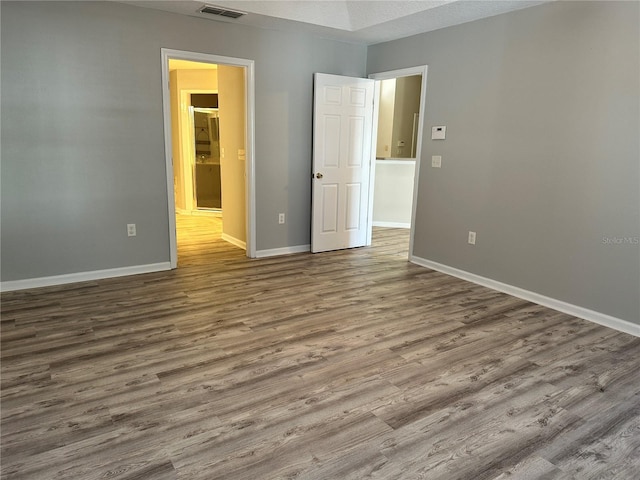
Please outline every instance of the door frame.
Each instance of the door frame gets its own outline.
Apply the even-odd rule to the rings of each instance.
[[[378,123],[379,107],[380,81],[384,80],[416,75],[422,75],[421,94],[419,107],[418,132],[416,146],[416,150],[413,193],[408,256],[409,260],[413,255],[413,248],[414,244],[416,211],[418,192],[420,165],[421,161],[426,99],[427,77],[428,65],[422,65],[395,70],[369,74],[368,78],[376,80],[375,84],[373,122],[372,148],[370,176],[367,241],[366,245],[371,245],[372,241],[375,173],[377,130]]]
[[[211,212],[199,211],[197,205],[195,182],[195,153],[194,142],[195,140],[193,118],[191,114],[190,98],[192,94],[205,93],[218,93],[218,89],[201,90],[203,89],[183,89],[179,92],[180,110],[180,115],[179,126],[181,138],[185,138],[185,125],[188,124],[186,134],[190,140],[187,145],[183,145],[182,152],[184,157],[189,158],[190,162],[187,167],[184,161],[182,162],[183,178],[183,189],[185,189],[185,198],[187,202],[185,210],[188,215],[210,215]],[[182,109],[185,105],[189,111],[187,115]]]
[[[177,268],[177,248],[174,187],[171,128],[171,107],[169,81],[169,59],[175,59],[186,60],[203,63],[210,63],[241,67],[245,68],[245,96],[246,114],[245,127],[246,149],[245,191],[246,207],[245,215],[246,227],[246,255],[251,258],[256,258],[255,175],[254,141],[255,135],[255,84],[254,61],[250,60],[202,53],[161,48],[163,117],[166,171],[167,179],[167,200],[169,227],[170,265],[171,269]]]

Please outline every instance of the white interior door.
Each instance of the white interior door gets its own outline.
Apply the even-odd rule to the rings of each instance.
[[[367,243],[368,217],[369,182],[372,142],[373,112],[374,80],[316,73],[314,87],[313,181],[312,192],[312,253],[363,246]]]

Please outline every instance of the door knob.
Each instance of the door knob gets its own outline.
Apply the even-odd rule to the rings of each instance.
[[[323,178],[323,174],[321,173],[316,173],[315,177],[318,179],[319,179]]]

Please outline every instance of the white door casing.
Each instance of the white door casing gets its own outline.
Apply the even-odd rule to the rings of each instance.
[[[374,81],[370,79],[356,78],[316,73],[314,77],[314,112],[312,202],[312,240],[311,249],[313,253],[363,246],[367,242],[369,195],[370,181],[369,176],[372,157],[372,145]]]
[[[245,151],[246,165],[245,175],[246,217],[246,253],[248,257],[256,258],[256,217],[254,140],[255,122],[255,84],[254,61],[250,60],[193,52],[161,48],[163,116],[165,147],[165,160],[167,180],[167,189],[169,229],[168,233],[169,243],[170,265],[172,269],[177,268],[177,248],[173,175],[172,143],[171,132],[171,116],[169,80],[169,59],[179,59],[205,63],[211,63],[241,67],[245,68],[245,75],[246,123],[245,127],[246,145]]]

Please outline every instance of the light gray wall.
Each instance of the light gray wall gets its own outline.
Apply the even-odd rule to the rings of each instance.
[[[429,65],[426,98],[426,131],[433,125],[447,125],[447,140],[433,142],[425,131],[415,230],[415,255],[632,322],[640,324],[640,174],[639,170],[640,6],[637,2],[556,2],[368,48],[368,73],[424,64]],[[442,169],[431,168],[430,155],[442,155]],[[477,245],[467,245],[467,231],[477,231]]]
[[[310,199],[312,96],[312,73],[317,72],[361,76],[365,73],[366,47],[305,36],[245,27],[114,3],[88,2],[1,2],[1,141],[1,204],[2,280],[7,281],[169,261],[169,247],[161,82],[161,47],[255,60],[256,108],[256,140],[257,249],[264,249],[306,244],[310,241]],[[137,238],[126,237],[126,223],[137,223]],[[287,212],[287,225],[277,225],[278,212]]]

